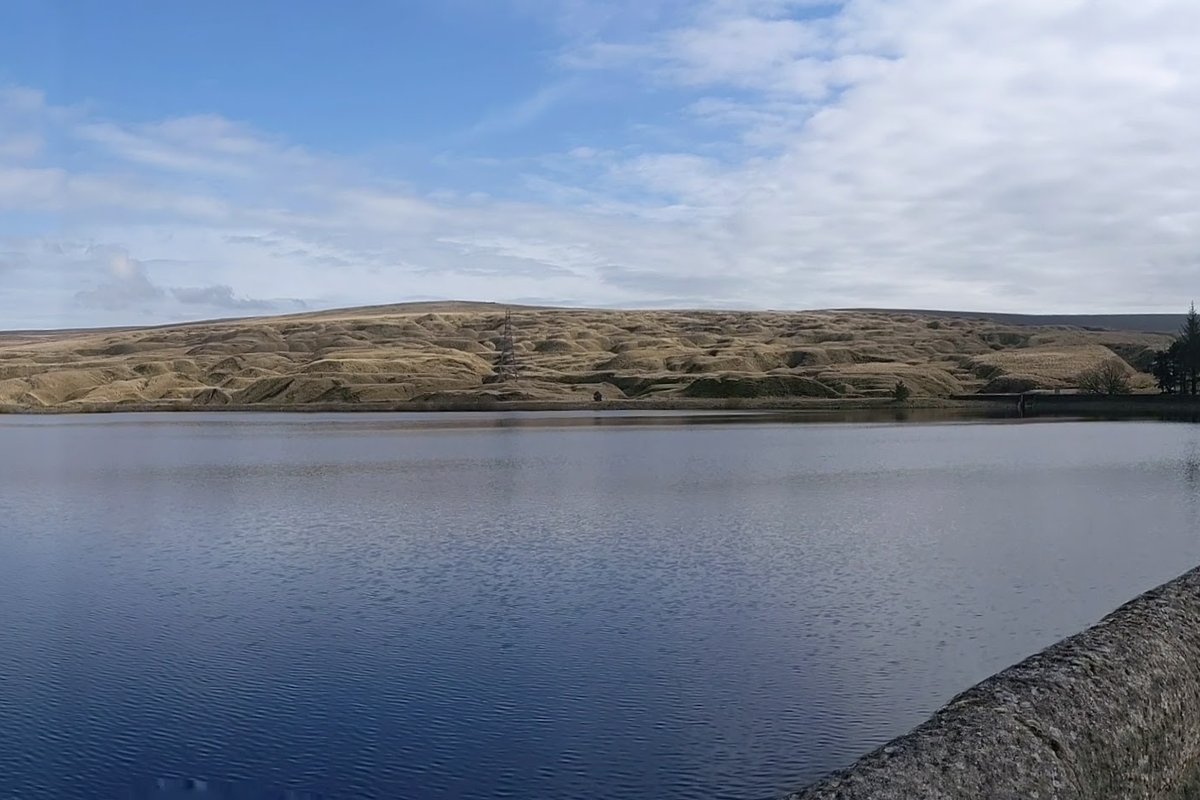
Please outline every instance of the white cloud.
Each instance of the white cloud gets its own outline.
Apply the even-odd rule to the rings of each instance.
[[[194,305],[212,309],[264,312],[279,311],[287,309],[303,309],[307,306],[303,301],[294,299],[284,300],[266,300],[236,296],[232,287],[225,285],[214,285],[203,287],[175,287],[170,290],[171,295],[179,302],[186,305]]]
[[[856,283],[863,302],[1049,309],[1160,306],[1169,299],[1142,292],[1135,274],[1156,259],[1189,266],[1177,276],[1184,285],[1200,251],[1194,211],[1200,198],[1199,160],[1190,144],[1200,132],[1200,58],[1187,33],[1200,23],[1200,7],[1188,2],[1122,3],[851,0],[836,16],[805,23],[766,17],[728,17],[711,5],[688,25],[658,34],[647,45],[621,44],[624,53],[641,52],[637,67],[666,81],[744,94],[734,100],[712,95],[692,105],[693,112],[741,129],[743,141],[772,149],[768,158],[745,158],[731,170],[705,171],[690,153],[642,157],[622,168],[681,203],[701,209],[727,208],[722,225],[743,242],[739,261],[748,272],[796,287],[810,285],[818,297],[838,297]],[[815,110],[803,100],[833,89],[840,94]],[[1013,284],[1032,289],[1032,296],[1014,296]],[[788,107],[780,97],[790,92],[800,102]],[[832,273],[856,276],[842,283]]]
[[[171,286],[170,281],[190,278],[187,262],[133,258],[121,247],[109,244],[45,240],[26,241],[25,251],[12,254],[15,265],[26,271],[33,269],[51,271],[64,288],[77,287],[70,296],[72,313],[87,315],[98,322],[109,324],[127,323],[129,319],[177,318],[179,314],[209,316],[231,311],[262,313],[292,311],[307,307],[303,301],[289,298],[262,299],[237,295],[231,286],[220,284],[189,286]]]
[[[667,35],[661,45],[678,79],[695,84],[723,83],[751,88],[786,88],[778,85],[782,80],[807,71],[806,67],[823,63],[813,60],[813,54],[825,55],[828,38],[819,25],[788,19],[766,19],[750,17],[720,19],[710,26],[679,29]],[[825,93],[815,75],[790,86],[801,93]]]
[[[75,298],[82,306],[96,308],[107,311],[123,311],[130,308],[153,305],[165,295],[164,290],[152,281],[143,264],[129,257],[127,253],[116,251],[104,258],[102,254],[115,248],[87,248],[85,255],[94,257],[99,256],[102,261],[107,261],[109,275],[101,281],[76,293]]]
[[[126,253],[120,253],[113,256],[110,261],[112,273],[117,280],[127,281],[133,279],[141,275],[142,272],[140,264],[132,259]]]

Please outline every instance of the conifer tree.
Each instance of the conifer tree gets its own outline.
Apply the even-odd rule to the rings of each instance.
[[[1200,388],[1200,315],[1193,302],[1190,307],[1177,339],[1179,346],[1179,357],[1182,376],[1183,391],[1187,394],[1195,396]]]

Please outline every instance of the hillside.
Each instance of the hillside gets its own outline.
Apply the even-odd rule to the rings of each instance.
[[[856,312],[900,313],[937,318],[956,318],[985,320],[1006,325],[1049,327],[1047,326],[1065,326],[1097,330],[1161,333],[1173,335],[1178,332],[1185,319],[1185,313],[1167,314],[1026,314],[924,310],[896,310],[852,309]]]
[[[1072,387],[1079,372],[1116,355],[1136,370],[1146,370],[1153,351],[1170,341],[1166,334],[1086,329],[1067,325],[1026,325],[943,312],[838,311],[791,312],[629,311],[512,308],[521,373],[517,381],[497,382],[495,372],[505,309],[493,304],[455,303],[387,306],[145,328],[0,334],[0,405],[12,409],[93,409],[126,405],[174,407],[451,403],[474,399],[588,402],[598,390],[606,399],[678,399],[744,397],[870,398],[884,396],[901,379],[919,396],[940,397],[964,393]],[[1139,374],[1134,384],[1149,389],[1149,375]]]

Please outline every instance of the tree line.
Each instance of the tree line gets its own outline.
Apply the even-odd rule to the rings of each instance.
[[[1200,394],[1200,314],[1192,303],[1179,333],[1168,348],[1156,352],[1152,365],[1151,371],[1161,391],[1168,394],[1183,394],[1193,396]]]

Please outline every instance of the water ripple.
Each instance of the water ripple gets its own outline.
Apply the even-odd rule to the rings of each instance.
[[[225,415],[140,425],[75,419],[0,426],[0,452],[29,454],[0,467],[0,798],[158,797],[403,798],[766,798],[792,788],[906,730],[960,689],[1070,632],[1198,559],[1200,504],[1189,459],[1199,437],[1194,426],[1102,424],[951,426],[668,425],[411,428],[380,417],[307,423]]]

